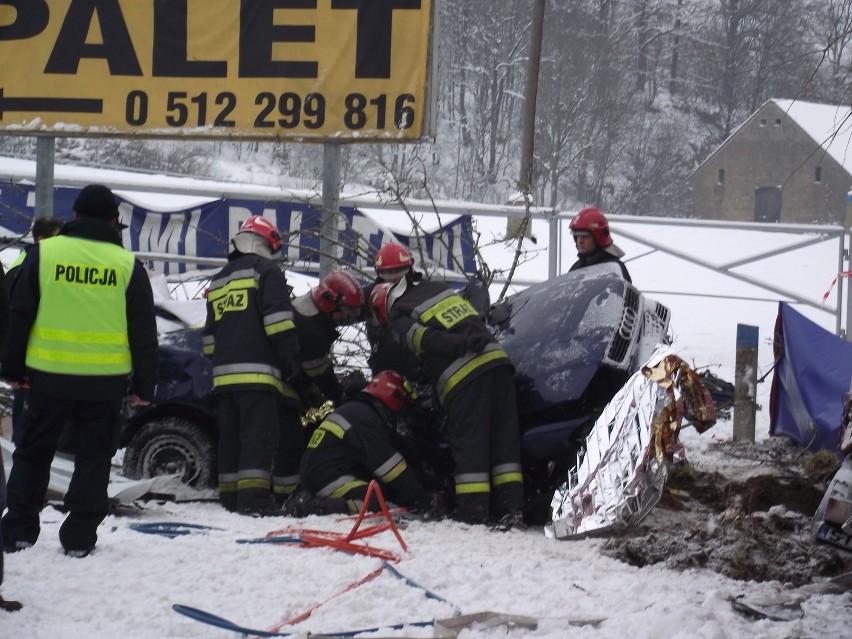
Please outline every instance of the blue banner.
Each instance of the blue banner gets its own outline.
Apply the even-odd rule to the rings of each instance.
[[[319,269],[320,225],[321,209],[301,202],[221,199],[184,209],[165,212],[153,211],[116,196],[119,202],[120,221],[128,227],[122,232],[124,247],[138,253],[153,253],[202,258],[225,258],[229,250],[229,240],[249,216],[262,214],[280,229],[285,245],[281,253],[293,271],[316,275]],[[396,241],[410,248],[418,268],[427,267],[470,275],[476,272],[471,222],[470,216],[461,216],[435,230],[412,237],[390,232],[356,209],[343,207],[340,211],[338,238],[340,263],[370,272],[371,264],[363,256],[371,257],[385,242]],[[7,235],[24,237],[31,227],[34,212],[35,186],[15,183],[0,183],[0,226],[7,230]],[[65,222],[73,219],[73,203],[80,189],[61,187],[54,189],[53,215]],[[169,276],[202,268],[190,262],[148,261],[148,267]]]

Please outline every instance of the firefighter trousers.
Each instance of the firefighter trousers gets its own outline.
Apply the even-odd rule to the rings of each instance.
[[[483,523],[490,519],[495,520],[507,514],[520,514],[523,504],[523,480],[521,470],[521,449],[515,389],[510,366],[500,366],[484,372],[458,390],[445,405],[448,421],[450,447],[455,466],[455,518],[473,523]]]
[[[274,392],[266,391],[241,390],[217,393],[218,401],[219,444],[218,450],[220,503],[228,510],[250,513],[267,513],[273,509],[271,490],[271,480],[274,458],[279,436],[279,400]]]
[[[274,494],[277,501],[282,504],[294,490],[299,481],[300,462],[306,447],[305,434],[298,411],[291,404],[281,403],[279,407],[279,439],[274,464],[272,484]]]

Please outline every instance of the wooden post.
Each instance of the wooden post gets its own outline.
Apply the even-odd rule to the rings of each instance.
[[[737,330],[734,399],[734,413],[733,440],[755,442],[756,391],[757,379],[757,355],[759,336],[759,327],[739,324]]]
[[[537,91],[540,66],[543,26],[546,4],[546,0],[533,0],[529,52],[524,92],[524,104],[522,116],[522,123],[520,157],[520,171],[518,185],[525,211],[524,217],[519,221],[520,226],[515,226],[511,219],[507,219],[507,239],[514,236],[518,240],[509,274],[498,298],[500,301],[505,297],[521,256],[523,241],[532,224],[531,209],[532,204],[530,194],[532,190]],[[548,247],[551,263],[555,252],[555,247]],[[552,277],[553,266],[549,266],[549,271]],[[523,233],[518,232],[522,227]]]
[[[527,196],[531,190],[533,175],[533,167],[536,105],[541,53],[543,26],[546,4],[546,0],[533,0],[533,13],[531,21],[530,44],[524,92],[522,136],[521,142],[520,163],[519,190]]]

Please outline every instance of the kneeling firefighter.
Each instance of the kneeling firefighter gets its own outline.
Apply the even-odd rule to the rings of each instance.
[[[298,370],[287,382],[298,394],[302,403],[301,410],[321,407],[327,400],[338,406],[342,400],[344,391],[335,373],[331,353],[332,346],[340,337],[339,328],[359,321],[363,305],[363,293],[355,277],[348,272],[337,270],[329,273],[309,292],[293,299],[293,318],[299,345]],[[276,503],[283,503],[292,493],[298,483],[300,462],[306,444],[298,409],[283,404],[280,408],[281,432],[279,445],[276,455],[272,482]]]
[[[299,488],[284,505],[284,513],[293,516],[338,512],[356,514],[362,507],[370,481],[374,478],[379,482],[387,498],[411,510],[438,516],[443,500],[440,495],[433,495],[425,489],[419,477],[393,445],[391,432],[398,414],[414,399],[413,390],[401,376],[391,371],[383,371],[375,376],[356,397],[343,403],[319,425],[312,436],[302,459]],[[373,500],[367,507],[378,511],[378,504]]]

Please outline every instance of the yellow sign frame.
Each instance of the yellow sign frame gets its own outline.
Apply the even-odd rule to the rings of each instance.
[[[201,139],[282,139],[298,141],[414,141],[434,137],[432,78],[435,0],[0,0],[0,133],[70,137],[155,137]]]

